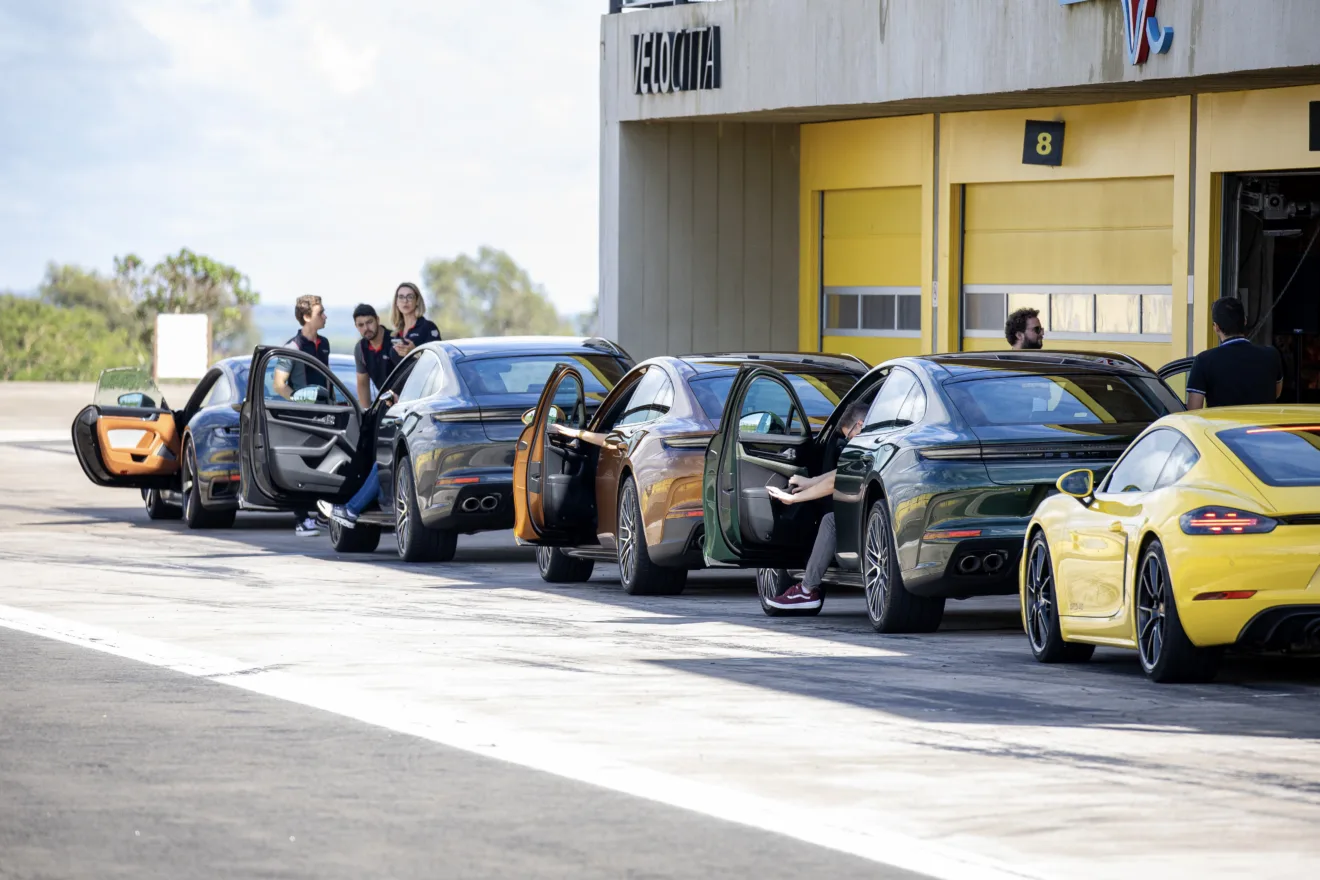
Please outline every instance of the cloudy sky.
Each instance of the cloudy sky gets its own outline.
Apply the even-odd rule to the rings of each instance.
[[[11,0],[0,2],[0,289],[32,290],[50,259],[110,270],[113,256],[131,251],[151,260],[185,246],[237,266],[272,305],[312,291],[337,304],[380,301],[401,279],[416,278],[427,257],[449,257],[487,243],[507,250],[541,282],[564,312],[587,308],[597,289],[598,86],[599,22],[606,0]]]

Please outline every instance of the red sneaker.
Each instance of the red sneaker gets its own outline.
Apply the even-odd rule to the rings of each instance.
[[[813,609],[822,607],[822,597],[819,589],[805,589],[802,584],[798,583],[779,595],[767,600],[767,604],[774,608],[786,610],[803,609]]]

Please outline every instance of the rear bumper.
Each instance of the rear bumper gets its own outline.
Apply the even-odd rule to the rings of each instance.
[[[512,497],[512,469],[505,475],[482,474],[478,483],[437,485],[429,506],[421,517],[428,528],[468,532],[511,529],[514,524],[514,511]]]
[[[699,569],[704,567],[702,548],[704,537],[703,519],[699,517],[677,517],[665,519],[663,526],[663,538],[658,544],[649,545],[647,549],[652,561],[661,566],[675,568]]]
[[[904,587],[915,595],[928,597],[959,598],[1017,594],[1019,587],[1019,567],[1025,539],[1026,523],[1009,525],[999,525],[983,528],[981,538],[922,540],[918,552],[918,566],[903,572]]]

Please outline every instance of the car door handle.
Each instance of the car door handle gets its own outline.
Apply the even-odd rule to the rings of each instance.
[[[1124,531],[1122,521],[1114,521],[1109,525],[1108,530],[1114,533],[1121,533]]]

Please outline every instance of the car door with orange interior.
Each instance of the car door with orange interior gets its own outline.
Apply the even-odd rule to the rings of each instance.
[[[92,403],[79,412],[72,425],[72,440],[76,456],[84,472],[93,483],[102,486],[147,489],[173,489],[178,479],[181,428],[147,370],[136,368],[105,370],[99,379]]]

